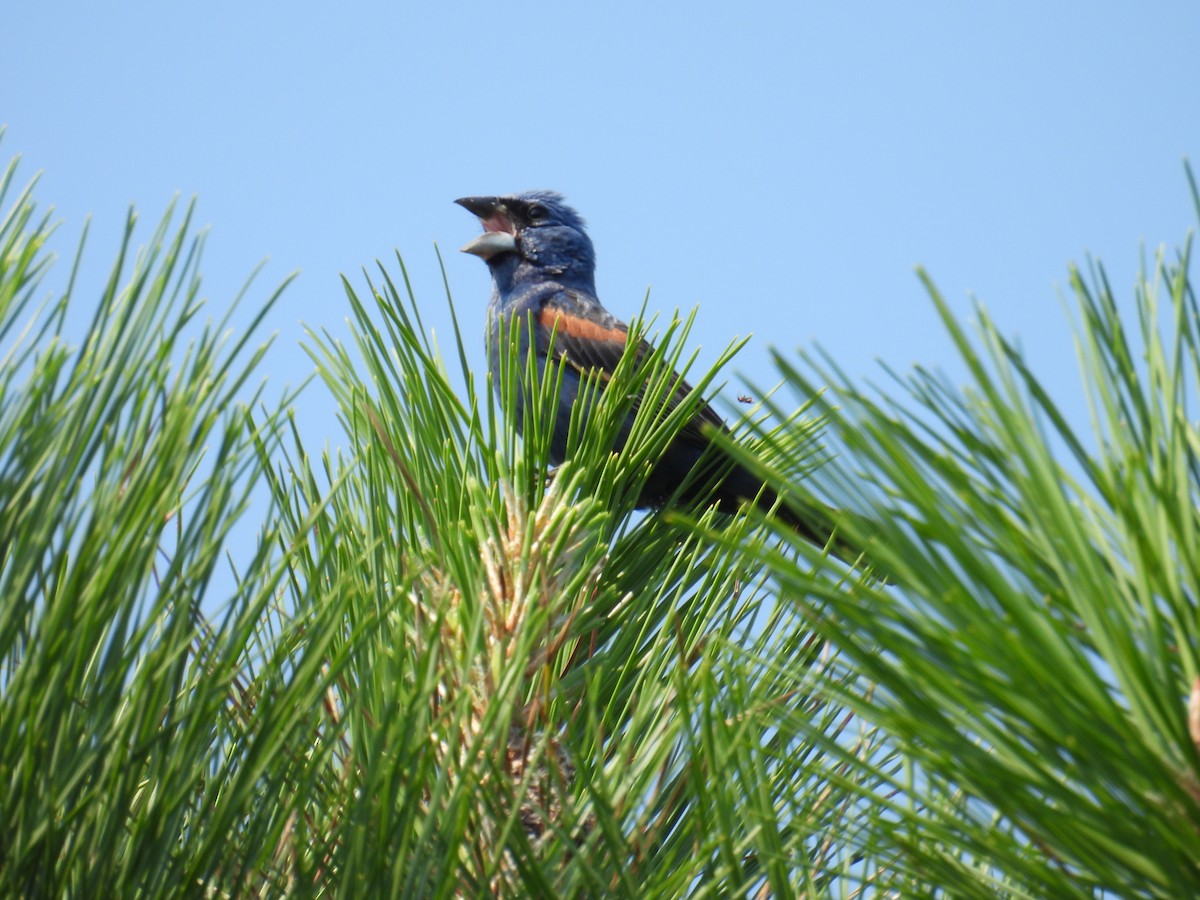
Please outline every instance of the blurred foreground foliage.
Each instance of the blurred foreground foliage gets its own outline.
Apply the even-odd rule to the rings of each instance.
[[[971,375],[963,388],[919,369],[886,391],[864,391],[821,357],[776,360],[807,419],[775,397],[743,428],[738,451],[782,490],[838,503],[890,584],[844,567],[761,515],[630,514],[649,466],[690,410],[662,415],[672,369],[685,370],[688,322],[670,322],[649,359],[627,358],[587,422],[575,422],[571,461],[550,474],[545,464],[555,380],[519,379],[520,355],[509,353],[498,390],[526,393],[526,440],[505,427],[492,386],[472,373],[463,336],[455,331],[449,364],[426,331],[401,262],[346,288],[354,344],[314,331],[308,350],[341,411],[345,450],[310,456],[287,417],[291,396],[268,408],[254,383],[265,346],[198,319],[200,239],[191,236],[190,211],[169,214],[135,254],[132,215],[110,279],[98,292],[74,283],[38,306],[50,224],[14,186],[15,163],[0,180],[0,801],[0,891],[19,896],[105,891],[116,895],[681,896],[771,895],[1180,896],[1200,882],[1197,651],[1197,508],[1200,432],[1188,416],[1200,377],[1200,323],[1188,274],[1190,246],[1147,267],[1127,316],[1099,270],[1072,274],[1080,358],[1094,429],[1082,435],[982,311],[974,340],[929,287]],[[626,453],[606,452],[640,386],[649,393]],[[96,308],[78,345],[64,337],[68,308]],[[710,394],[735,347],[699,376],[695,403]]]

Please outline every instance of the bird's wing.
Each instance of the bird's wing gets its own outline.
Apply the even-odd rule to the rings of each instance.
[[[544,301],[534,313],[534,324],[540,347],[547,347],[553,334],[552,357],[584,373],[599,372],[601,377],[608,378],[624,354],[628,336],[627,326],[596,303],[579,298],[569,291],[564,291]],[[724,431],[726,427],[721,417],[706,402],[698,409],[697,413],[679,432],[678,439],[704,446],[709,442],[704,433],[704,425]],[[669,403],[671,410],[683,402],[694,389],[678,375],[674,375],[674,386]],[[637,348],[640,359],[654,350],[644,339]],[[634,400],[634,413],[640,402],[640,396]]]

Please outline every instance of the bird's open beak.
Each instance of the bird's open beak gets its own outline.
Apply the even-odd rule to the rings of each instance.
[[[479,218],[484,229],[483,233],[462,247],[460,251],[479,256],[486,260],[503,253],[517,251],[515,229],[512,220],[502,202],[497,197],[466,197],[454,201]]]

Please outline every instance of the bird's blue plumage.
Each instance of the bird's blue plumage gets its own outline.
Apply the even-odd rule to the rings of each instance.
[[[488,310],[488,361],[499,391],[499,358],[502,328],[517,325],[524,343],[531,322],[540,371],[544,372],[553,334],[554,354],[561,359],[564,355],[579,366],[563,368],[560,410],[551,446],[552,463],[561,463],[565,455],[571,408],[579,394],[582,378],[580,368],[610,370],[623,355],[627,327],[604,309],[595,294],[595,252],[581,216],[553,191],[533,191],[499,198],[468,198],[460,202],[481,218],[487,234],[511,236],[513,248],[485,255],[493,277],[493,291]],[[520,424],[522,410],[510,410]]]
[[[531,338],[542,373],[551,356],[562,365],[563,381],[551,450],[553,463],[564,461],[571,411],[579,396],[582,371],[610,372],[624,355],[628,328],[600,304],[594,279],[596,256],[582,217],[555,191],[531,191],[508,196],[468,197],[455,201],[478,217],[485,231],[462,249],[486,260],[493,280],[488,329],[489,364],[499,388],[501,327],[519,328],[526,353]],[[706,403],[677,435],[651,473],[641,495],[642,506],[658,506],[676,494],[686,480],[690,487],[679,500],[715,502],[729,512],[743,500],[755,500],[768,507],[777,500],[749,471],[709,449],[713,432],[726,429],[719,416]],[[783,509],[780,513],[805,537],[823,545],[830,532],[823,515],[798,517]],[[687,479],[703,458],[723,473],[714,486],[711,478]],[[692,390],[682,379],[675,377],[676,389],[669,402],[675,406]],[[617,442],[622,447],[632,421],[632,414]],[[522,409],[507,410],[521,428]]]

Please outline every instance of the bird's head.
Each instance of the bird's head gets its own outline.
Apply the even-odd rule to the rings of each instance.
[[[584,287],[594,291],[595,252],[582,218],[558,193],[550,191],[530,191],[510,196],[466,197],[455,201],[479,218],[484,232],[460,249],[486,260],[501,293],[518,277],[527,280],[552,279],[568,286]]]

